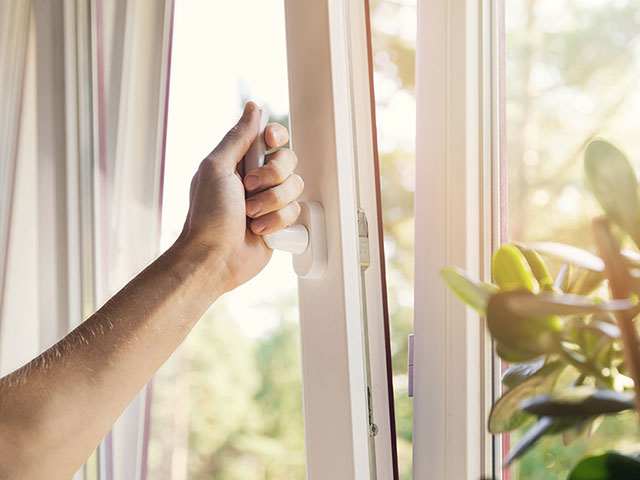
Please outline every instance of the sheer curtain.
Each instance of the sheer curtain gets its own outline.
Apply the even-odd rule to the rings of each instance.
[[[173,0],[45,0],[26,1],[0,0],[0,89],[3,93],[0,117],[0,372],[5,374],[32,358],[81,322],[158,254]],[[147,388],[141,391],[76,478],[135,479],[146,478],[146,439],[148,412]]]
[[[20,111],[26,62],[31,2],[17,2],[10,0],[0,0],[0,91],[2,95],[0,106],[0,313],[3,307],[4,287],[7,272],[9,233],[11,214],[20,119]],[[2,358],[3,352],[0,347],[0,368],[2,368]],[[0,315],[0,330],[2,325]]]

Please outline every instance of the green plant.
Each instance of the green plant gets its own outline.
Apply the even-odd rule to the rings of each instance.
[[[501,379],[507,391],[494,403],[488,422],[488,430],[496,435],[531,425],[504,462],[508,465],[521,456],[543,436],[561,434],[567,444],[597,429],[603,416],[639,407],[636,402],[640,397],[640,349],[634,320],[640,312],[638,297],[640,293],[640,205],[637,180],[633,168],[623,153],[605,140],[595,140],[587,146],[584,156],[585,182],[604,211],[604,216],[592,222],[599,255],[567,245],[551,242],[528,245],[515,243],[501,246],[494,254],[492,265],[493,283],[476,282],[459,269],[445,268],[442,274],[449,287],[461,300],[484,316],[495,343],[495,353],[511,364]],[[572,480],[600,480],[618,478],[640,478],[640,460],[611,452],[599,456],[582,459],[568,477]],[[637,250],[622,250],[628,237]],[[559,266],[553,276],[545,259]]]

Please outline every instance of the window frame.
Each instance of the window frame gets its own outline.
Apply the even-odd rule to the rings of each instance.
[[[500,438],[491,436],[486,429],[486,421],[498,388],[499,368],[486,327],[477,313],[462,304],[446,287],[438,271],[447,265],[462,268],[475,278],[490,280],[491,254],[504,235],[502,212],[503,192],[501,107],[499,37],[500,1],[474,2],[467,0],[438,0],[427,3],[418,1],[418,36],[416,58],[417,137],[416,154],[416,225],[414,351],[414,478],[454,479],[488,477],[502,479]]]
[[[299,279],[302,370],[307,478],[397,478],[397,467],[388,335],[379,203],[372,96],[367,2],[360,0],[319,0],[313,3],[285,0],[292,146],[301,160],[296,170],[307,180],[303,199],[319,201],[325,209],[329,264],[322,279]],[[358,224],[358,208],[365,210],[368,219],[370,265],[361,275]],[[367,390],[370,377],[374,420],[379,434],[370,438]],[[326,298],[336,299],[330,305]]]

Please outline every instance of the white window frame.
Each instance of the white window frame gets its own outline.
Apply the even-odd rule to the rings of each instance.
[[[395,475],[395,431],[391,412],[385,329],[385,306],[383,302],[382,256],[379,248],[381,231],[376,191],[376,176],[367,29],[367,3],[361,0],[319,0],[312,2],[285,0],[290,100],[290,118],[292,145],[300,159],[297,170],[306,180],[304,199],[319,201],[325,208],[329,264],[323,277],[317,280],[299,279],[302,365],[307,479],[392,479]],[[371,264],[361,277],[358,229],[358,207],[367,212]],[[368,377],[371,385],[374,420],[379,433],[370,438],[367,391]],[[365,345],[367,341],[370,357],[368,370]]]
[[[414,404],[414,478],[435,478],[445,480],[475,479],[485,476],[501,479],[499,438],[494,438],[486,431],[486,420],[494,397],[497,366],[485,326],[478,314],[463,305],[446,287],[439,273],[444,266],[457,266],[467,271],[472,277],[489,280],[491,253],[500,240],[501,230],[499,76],[498,33],[498,1],[476,2],[469,0],[433,0],[418,2],[418,29],[416,61],[417,138],[416,153],[416,202]]]

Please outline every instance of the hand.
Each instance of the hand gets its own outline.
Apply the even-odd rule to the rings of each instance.
[[[261,271],[270,259],[272,252],[263,241],[261,235],[274,232],[295,222],[300,212],[300,207],[295,200],[302,192],[304,185],[301,177],[292,173],[298,160],[291,149],[280,149],[266,157],[264,166],[245,175],[244,182],[239,172],[242,168],[241,161],[259,132],[259,110],[253,102],[248,102],[240,120],[225,136],[218,146],[203,160],[191,183],[190,206],[184,228],[179,240],[192,248],[204,249],[213,254],[224,276],[222,291],[228,291],[245,282]],[[288,142],[288,131],[279,124],[269,124],[265,131],[265,141],[269,148],[278,148]],[[249,196],[245,203],[245,189]]]

